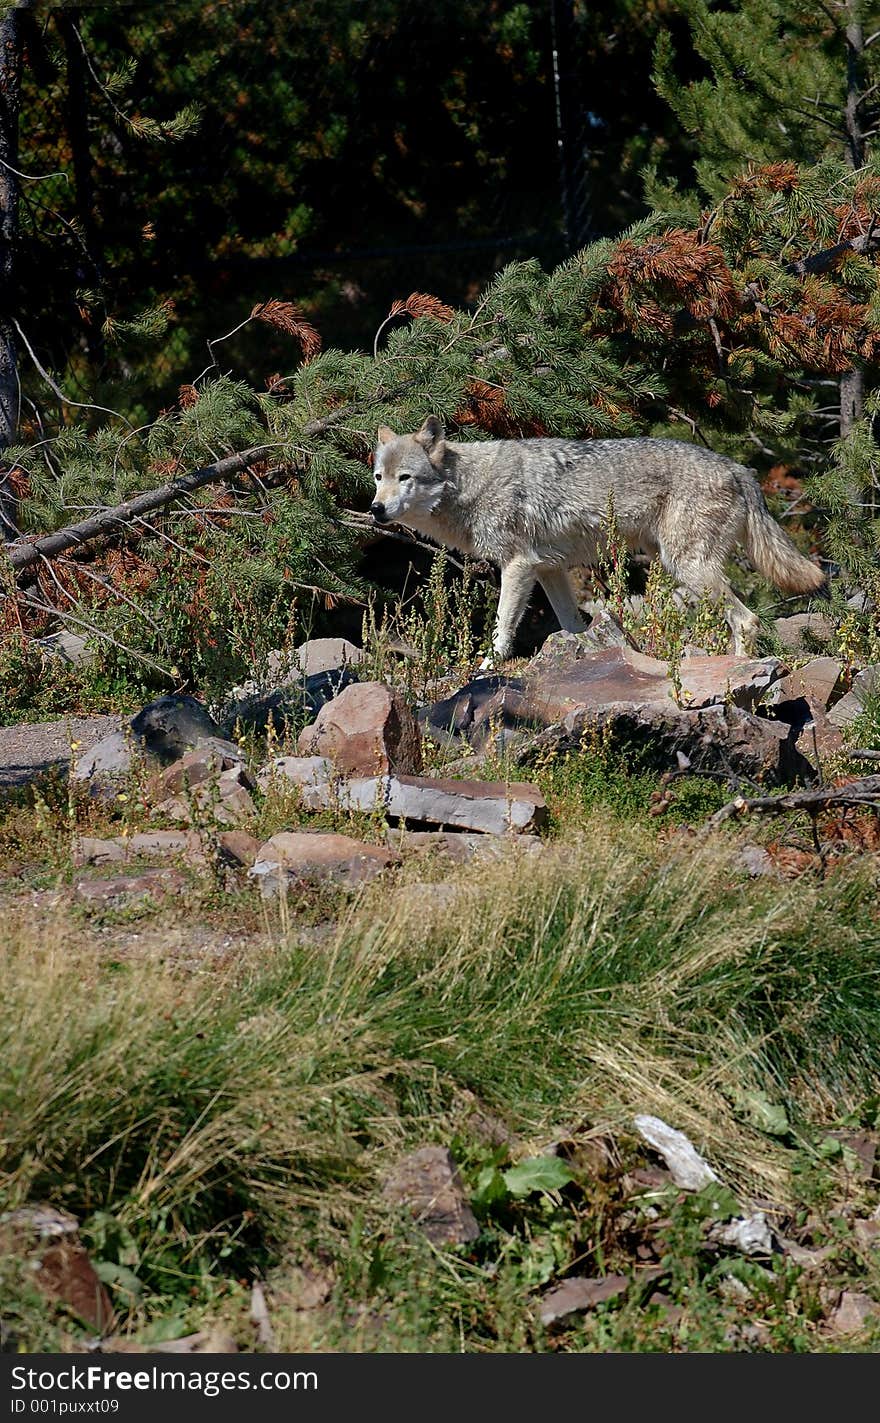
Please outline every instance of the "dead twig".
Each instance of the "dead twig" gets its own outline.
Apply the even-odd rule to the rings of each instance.
[[[731,819],[756,813],[773,815],[801,811],[808,813],[814,820],[818,812],[833,806],[880,807],[880,775],[869,775],[839,786],[827,786],[805,791],[785,793],[781,795],[749,798],[737,796],[710,817],[703,826],[701,833],[707,833]]]

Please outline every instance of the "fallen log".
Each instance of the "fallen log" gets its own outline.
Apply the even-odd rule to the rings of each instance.
[[[264,460],[273,452],[271,446],[258,446],[223,458],[115,506],[109,507],[86,519],[29,542],[20,542],[5,546],[13,570],[20,573],[43,558],[49,558],[126,526],[136,519],[163,507],[182,497],[210,484],[221,482]]]
[[[880,774],[862,777],[840,786],[829,786],[778,795],[749,798],[737,796],[716,812],[705,822],[702,833],[707,833],[735,817],[756,813],[769,814],[804,811],[814,817],[822,810],[837,806],[854,806],[880,809]]]

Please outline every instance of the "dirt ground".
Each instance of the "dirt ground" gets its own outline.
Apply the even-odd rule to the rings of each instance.
[[[0,727],[0,790],[25,784],[36,776],[55,767],[64,768],[69,764],[71,743],[78,742],[85,748],[122,725],[125,719],[117,715],[72,716],[46,722]]]

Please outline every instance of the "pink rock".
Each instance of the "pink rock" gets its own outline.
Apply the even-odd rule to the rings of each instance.
[[[388,849],[336,833],[281,832],[260,846],[250,875],[259,880],[265,896],[270,896],[284,880],[315,880],[330,879],[352,886],[368,881],[398,861],[398,856]]]
[[[420,732],[415,718],[401,695],[381,682],[353,683],[322,707],[315,722],[303,730],[298,739],[298,749],[302,757],[319,756],[330,758],[338,770],[363,775],[390,773],[412,774],[421,771],[422,759]]]

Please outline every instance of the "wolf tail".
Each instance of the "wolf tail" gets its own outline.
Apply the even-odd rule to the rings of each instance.
[[[816,592],[826,584],[825,576],[818,566],[799,552],[793,542],[776,521],[768,509],[755,474],[750,470],[743,470],[737,474],[746,509],[743,542],[749,559],[757,571],[785,593],[803,593]]]

